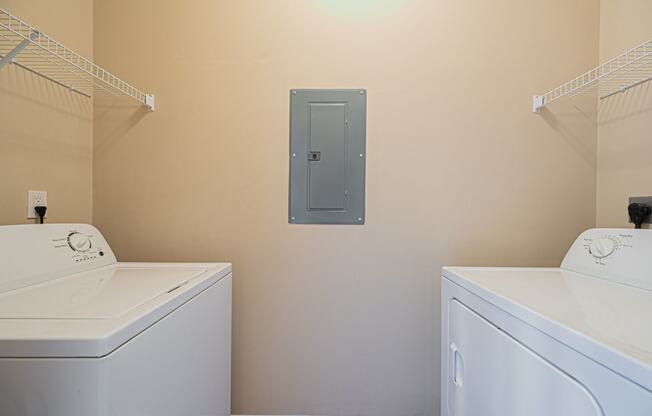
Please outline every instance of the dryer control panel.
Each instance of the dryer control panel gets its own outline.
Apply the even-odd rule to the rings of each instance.
[[[645,289],[652,290],[652,230],[642,229],[591,229],[584,232],[576,239],[563,260],[561,267],[568,270],[590,275],[632,286]]]
[[[38,225],[24,225],[0,226],[0,262],[2,269],[0,276],[0,293],[40,283],[67,275],[86,271],[116,263],[116,259],[107,242],[96,228],[87,224],[40,224]]]

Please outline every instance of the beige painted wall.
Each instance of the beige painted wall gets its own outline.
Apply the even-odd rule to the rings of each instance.
[[[651,134],[652,112],[652,85],[647,83],[616,96],[603,101],[600,106],[600,120],[598,132],[599,148],[598,170],[597,221],[598,226],[613,227],[625,226],[629,227],[626,207],[630,196],[652,196],[652,164],[649,157],[652,146]],[[651,38],[652,32],[649,22],[652,17],[652,2],[644,0],[601,0],[600,53],[601,60],[607,60]]]
[[[439,274],[441,265],[557,265],[576,234],[595,224],[596,102],[560,103],[538,115],[531,114],[531,97],[597,64],[599,1],[593,0],[531,2],[518,0],[361,0],[356,2],[341,0],[200,0],[182,3],[170,0],[95,0],[95,59],[144,89],[157,94],[157,111],[149,114],[129,101],[97,102],[94,129],[94,222],[106,235],[121,260],[232,261],[234,265],[233,413],[356,415],[434,415],[438,410]],[[299,226],[287,224],[289,88],[350,88],[368,88],[367,224],[363,226]]]
[[[26,223],[27,190],[48,190],[48,222],[90,222],[92,197],[92,101],[12,65],[0,69],[0,225]],[[84,56],[93,57],[92,0],[59,0],[55,1],[39,0],[0,0],[0,7],[43,31]]]

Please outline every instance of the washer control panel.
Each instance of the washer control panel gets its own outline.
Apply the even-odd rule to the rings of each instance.
[[[96,261],[100,259],[104,256],[108,246],[102,237],[96,237],[100,233],[89,232],[86,230],[76,227],[65,231],[64,235],[52,239],[53,247],[64,253],[77,263],[87,263]]]
[[[590,229],[581,234],[572,245],[562,263],[561,267],[565,269],[602,278],[637,287],[652,290],[652,230],[642,229]]]
[[[0,293],[58,278],[67,275],[86,271],[116,263],[115,257],[105,239],[95,227],[87,224],[37,224],[27,225],[0,226],[0,263],[3,267],[3,271],[0,275]]]
[[[620,232],[618,233],[608,233],[596,235],[590,235],[583,237],[584,247],[588,255],[594,260],[595,264],[602,265],[606,265],[610,258],[620,255],[624,251],[632,248],[633,233],[629,232]]]

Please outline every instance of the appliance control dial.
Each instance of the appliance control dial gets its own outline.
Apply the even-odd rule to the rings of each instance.
[[[72,250],[79,252],[85,252],[89,250],[92,246],[90,238],[78,232],[73,232],[68,235],[67,241],[69,245]]]
[[[616,247],[615,241],[609,238],[598,238],[593,240],[590,244],[589,250],[590,254],[596,258],[601,259],[606,257],[610,255],[615,251]]]

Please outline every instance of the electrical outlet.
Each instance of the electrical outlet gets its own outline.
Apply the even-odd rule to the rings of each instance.
[[[651,205],[652,207],[652,197],[650,196],[643,196],[639,197],[629,197],[629,204],[636,203]],[[652,223],[652,218],[648,217],[644,222],[643,220],[643,224],[648,224]],[[632,223],[631,219],[630,219],[629,223]]]
[[[47,191],[28,191],[27,210],[27,218],[29,219],[34,218],[38,218],[38,215],[34,209],[34,207],[39,206],[47,206]],[[47,214],[46,212],[45,218],[47,218]]]

